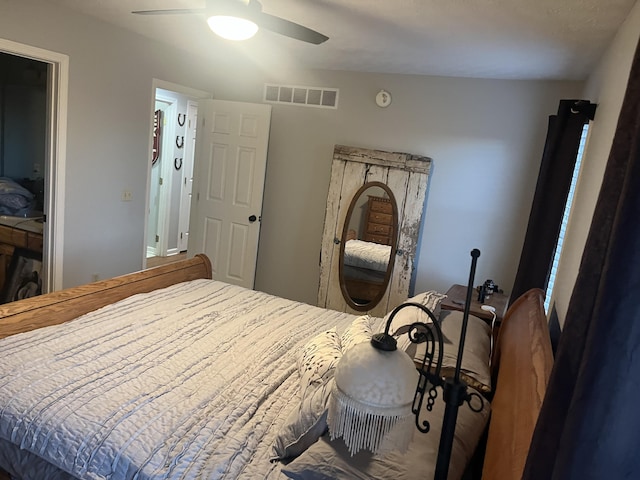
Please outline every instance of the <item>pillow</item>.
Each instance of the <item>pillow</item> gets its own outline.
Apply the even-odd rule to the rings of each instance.
[[[461,376],[466,383],[484,393],[491,392],[490,358],[491,354],[491,328],[484,320],[469,314],[461,367]],[[440,323],[443,334],[451,341],[444,344],[443,375],[452,376],[455,368],[458,351],[463,318],[463,311],[449,311],[443,310],[440,316]]]
[[[348,479],[366,480],[379,479],[410,480],[422,480],[426,478],[433,478],[434,468],[430,476],[425,471],[427,467],[424,454],[426,450],[435,458],[437,450],[437,441],[434,450],[429,449],[416,449],[416,441],[423,443],[428,440],[433,433],[421,434],[416,430],[408,450],[405,454],[393,451],[383,455],[375,455],[370,452],[363,450],[351,456],[342,438],[330,441],[329,436],[325,435],[305,452],[287,465],[281,468],[281,473],[289,478],[299,480],[325,480]]]
[[[398,342],[398,348],[406,351],[411,345],[409,338],[406,334],[406,328],[402,328],[416,322],[421,322],[427,324],[431,322],[431,318],[419,308],[411,307],[407,307],[399,311],[394,317],[389,332]],[[404,303],[418,303],[428,308],[433,314],[435,318],[439,317],[441,309],[440,306],[442,299],[446,298],[446,295],[435,291],[428,291],[409,298]],[[384,329],[391,313],[390,311],[384,318],[384,322],[382,328]]]
[[[301,399],[299,407],[290,413],[277,435],[272,446],[272,452],[271,461],[275,461],[293,458],[299,455],[315,442],[327,429],[327,405],[333,382],[333,376],[336,366],[342,355],[340,339],[335,328],[319,334],[304,346],[298,359],[298,370],[300,375],[301,389]]]
[[[343,353],[358,343],[369,342],[374,332],[378,319],[374,319],[368,315],[364,315],[355,319],[347,329],[341,334],[341,344]]]
[[[317,335],[304,346],[298,359],[298,369],[300,376],[301,387],[303,396],[307,386],[313,382],[324,382],[331,378],[336,365],[342,356],[342,352],[340,338],[335,327]]]
[[[470,314],[465,341],[465,347],[461,369],[461,376],[466,383],[483,393],[491,392],[490,358],[491,340],[491,328],[485,321]],[[443,346],[444,352],[442,372],[444,376],[452,376],[455,369],[462,323],[463,312],[459,311],[440,310],[440,302],[447,296],[434,291],[428,291],[412,297],[405,302],[419,303],[430,309],[439,322],[443,335]],[[424,344],[413,344],[406,333],[408,325],[417,321],[429,324],[431,320],[423,311],[417,308],[407,307],[400,311],[394,318],[389,331],[398,340],[398,348],[407,352],[418,364],[424,360]],[[383,328],[391,314],[387,314]]]
[[[300,403],[299,408],[290,413],[277,435],[272,446],[272,455],[269,461],[273,462],[297,457],[318,440],[328,429],[327,423],[328,401],[334,381],[333,377],[325,384],[315,383],[309,386]]]
[[[420,480],[434,477],[437,454],[439,446],[442,420],[446,406],[442,398],[437,398],[432,411],[425,414],[424,418],[430,422],[430,430],[427,434],[420,433],[413,425],[414,435],[406,453],[394,451],[381,455],[376,455],[364,450],[351,456],[342,438],[330,442],[329,435],[324,435],[299,456],[281,467],[281,473],[289,478],[304,480],[367,479]],[[485,401],[481,412],[473,412],[465,403],[459,408],[456,424],[455,436],[452,448],[453,460],[450,465],[448,478],[461,478],[466,466],[470,461],[486,426],[490,412],[490,403]]]
[[[490,355],[491,351],[491,328],[485,321],[473,315],[469,315],[465,340],[464,352],[461,367],[461,377],[466,383],[482,393],[491,393]],[[443,353],[442,376],[452,376],[456,365],[463,318],[463,312],[443,310],[440,315],[439,322],[444,338],[443,347]],[[405,350],[416,362],[420,363],[424,360],[425,344],[414,344],[410,342]]]

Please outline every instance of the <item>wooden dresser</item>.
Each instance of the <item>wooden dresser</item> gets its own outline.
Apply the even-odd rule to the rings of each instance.
[[[393,206],[388,198],[373,196],[369,196],[368,201],[367,212],[365,220],[365,231],[364,240],[370,242],[387,245],[391,244],[393,232]]]
[[[11,275],[10,268],[16,248],[30,251],[41,258],[43,250],[43,234],[41,233],[28,231],[0,224],[0,303],[2,300],[2,293],[5,288],[5,284]],[[2,480],[2,476],[0,474],[0,480]]]

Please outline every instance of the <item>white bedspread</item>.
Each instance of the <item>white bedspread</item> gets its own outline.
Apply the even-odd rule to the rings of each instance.
[[[264,478],[277,473],[279,466],[268,462],[273,438],[290,410],[297,407],[299,386],[295,360],[300,348],[317,332],[335,326],[345,328],[355,316],[298,303],[214,281],[197,280],[145,295],[138,295],[59,326],[45,328],[0,340],[0,437],[34,453],[76,477],[87,479],[201,479]]]
[[[353,240],[348,240],[345,245],[345,252],[344,261],[345,265],[373,270],[382,272],[386,272],[389,261],[391,249],[391,245],[384,245],[355,239]]]

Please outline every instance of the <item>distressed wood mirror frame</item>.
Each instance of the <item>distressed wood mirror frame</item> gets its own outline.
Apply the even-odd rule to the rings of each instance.
[[[326,308],[355,313],[362,313],[348,305],[342,293],[339,276],[340,245],[343,228],[350,203],[357,191],[365,184],[377,181],[389,187],[396,200],[398,211],[398,225],[395,261],[386,290],[377,305],[370,304],[367,311],[371,315],[382,316],[408,298],[414,265],[420,227],[426,196],[431,165],[431,158],[407,153],[391,152],[336,145],[334,149],[321,249],[320,268],[320,281],[318,293],[318,305]]]

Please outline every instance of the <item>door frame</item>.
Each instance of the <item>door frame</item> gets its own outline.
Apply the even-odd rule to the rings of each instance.
[[[155,253],[158,256],[167,256],[168,244],[168,236],[169,226],[168,224],[171,199],[171,183],[167,181],[171,178],[171,170],[172,166],[169,152],[171,152],[175,135],[175,127],[172,121],[169,128],[165,128],[167,124],[165,118],[174,118],[177,114],[177,108],[175,99],[159,94],[156,89],[155,100],[168,104],[168,107],[164,110],[163,121],[163,134],[161,139],[160,162],[160,178],[164,181],[160,186],[157,213],[156,233],[159,237],[159,241],[156,242]],[[149,181],[150,190],[152,186]],[[151,214],[150,210],[147,214]]]
[[[155,78],[153,78],[151,91],[149,115],[148,152],[147,159],[152,159],[153,141],[153,119],[156,96],[156,90],[161,89],[171,91],[188,97],[192,100],[208,99],[213,97],[212,93],[173,83]],[[143,226],[144,231],[143,236],[143,261],[142,265],[143,269],[147,268],[147,251],[149,211],[150,205],[151,177],[151,161],[147,161],[147,182],[145,198],[145,216]]]
[[[27,58],[48,64],[47,113],[47,126],[45,172],[46,193],[44,211],[47,221],[43,223],[43,293],[59,290],[63,287],[64,206],[65,188],[68,92],[69,76],[69,57],[66,55],[0,38],[0,52]]]
[[[188,100],[186,116],[187,126],[185,138],[185,149],[181,180],[179,228],[178,229],[180,236],[177,243],[179,252],[187,250],[188,244],[191,201],[193,188],[194,163],[195,155],[195,135],[197,135],[197,126],[198,102],[193,100]],[[193,134],[193,143],[191,140]]]

